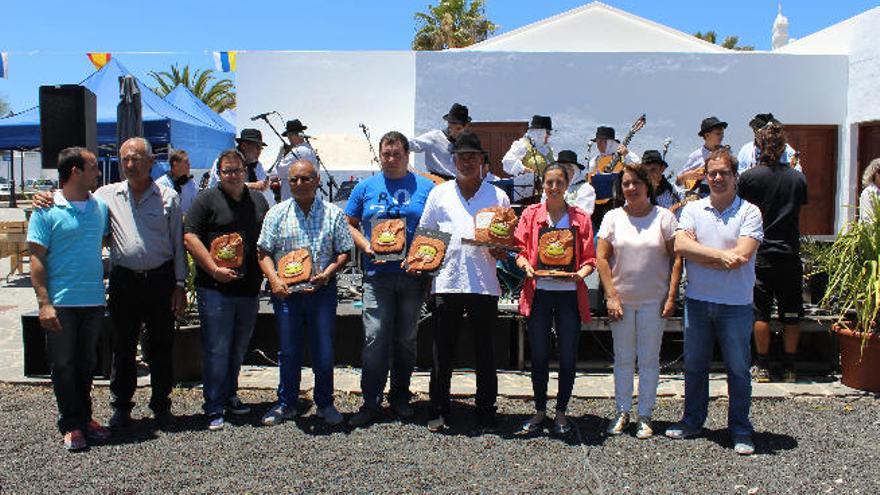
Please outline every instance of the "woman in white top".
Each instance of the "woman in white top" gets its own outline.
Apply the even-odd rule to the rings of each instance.
[[[642,164],[624,165],[618,193],[625,198],[625,205],[610,211],[604,217],[598,233],[597,268],[605,293],[609,319],[614,341],[614,372],[617,415],[607,432],[614,435],[622,433],[629,425],[636,357],[639,365],[639,424],[636,437],[647,438],[652,435],[651,414],[655,402],[659,373],[659,355],[665,318],[673,315],[677,290],[681,276],[681,259],[674,256],[673,241],[677,220],[669,210],[655,205],[653,186],[646,168]]]
[[[870,162],[863,173],[862,182],[863,188],[859,200],[859,217],[861,222],[868,223],[874,220],[874,214],[875,202],[880,203],[880,158],[876,158]]]

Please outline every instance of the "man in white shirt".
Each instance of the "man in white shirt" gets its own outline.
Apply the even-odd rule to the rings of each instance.
[[[760,153],[760,149],[757,145],[758,131],[771,122],[782,125],[770,112],[765,114],[756,114],[749,124],[755,135],[756,138],[744,144],[740,149],[737,155],[738,167],[739,176],[757,164]],[[785,151],[780,159],[780,163],[791,165],[794,169],[803,172],[798,161],[798,154],[787,142],[785,146]]]
[[[442,117],[447,123],[446,130],[434,129],[409,140],[409,147],[413,153],[424,153],[425,165],[423,169],[429,173],[439,176],[446,180],[455,179],[456,173],[452,148],[455,141],[462,132],[467,130],[472,119],[469,115],[468,107],[455,102],[447,114]]]
[[[497,319],[497,305],[500,287],[496,274],[496,259],[506,256],[504,252],[462,243],[462,239],[473,239],[475,232],[475,217],[480,209],[498,206],[509,207],[509,200],[503,191],[483,180],[481,172],[484,153],[478,137],[471,132],[463,132],[457,139],[453,150],[457,174],[455,180],[448,181],[434,188],[428,196],[419,226],[442,231],[451,234],[444,263],[433,282],[432,290],[435,300],[434,362],[431,374],[430,392],[432,413],[427,427],[434,432],[444,429],[450,408],[450,386],[458,336],[466,312],[468,316],[468,326],[474,337],[477,383],[476,403],[478,423],[482,428],[493,428],[495,424],[495,404],[497,393],[497,378],[493,348],[493,335]]]
[[[286,129],[283,135],[289,139],[291,145],[282,147],[282,152],[286,154],[280,159],[275,167],[269,171],[269,176],[273,178],[280,177],[280,200],[284,201],[292,197],[288,179],[290,166],[295,162],[301,159],[305,159],[311,162],[315,167],[319,166],[314,150],[306,140],[304,132],[307,128],[299,119],[294,119],[286,122]]]
[[[551,117],[547,116],[533,115],[529,127],[525,135],[513,143],[502,159],[502,165],[504,172],[514,177],[514,192],[513,199],[518,200],[536,195],[540,190],[537,179],[546,166],[555,161],[554,154],[550,144],[552,129]]]
[[[180,198],[180,204],[182,215],[186,215],[198,191],[190,171],[191,164],[186,151],[178,149],[172,152],[169,156],[170,169],[168,173],[164,174],[154,181],[157,183],[173,189],[177,192]]]
[[[623,157],[623,163],[628,164],[639,163],[639,157],[634,153],[630,151],[615,138],[615,130],[611,127],[603,126],[599,126],[596,131],[596,135],[591,141],[595,143],[599,154],[590,158],[588,171],[590,175],[597,173],[597,164],[605,157],[618,153]]]
[[[698,134],[704,141],[703,145],[689,155],[685,164],[676,178],[676,184],[687,190],[695,189],[699,184],[701,196],[707,196],[709,192],[708,185],[705,179],[705,162],[711,152],[721,147],[724,136],[724,131],[728,125],[713,115],[704,119],[701,123],[701,128]]]

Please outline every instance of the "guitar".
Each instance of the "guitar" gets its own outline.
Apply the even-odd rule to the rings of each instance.
[[[624,157],[615,151],[613,154],[600,157],[597,160],[596,173],[615,173],[621,171],[624,163]],[[621,143],[624,146],[628,147],[634,135],[644,127],[646,123],[646,115],[642,114],[632,125],[629,131]]]
[[[624,158],[616,150],[613,154],[599,157],[596,163],[596,171],[590,175],[590,181],[592,182],[594,175],[601,174],[618,173],[622,171],[625,162]],[[621,144],[627,147],[636,133],[642,129],[646,123],[646,115],[642,114],[633,124]],[[612,198],[608,197],[595,200],[595,205],[602,205],[606,203]]]

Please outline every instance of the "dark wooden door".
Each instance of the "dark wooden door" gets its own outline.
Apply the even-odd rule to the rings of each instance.
[[[790,145],[799,152],[799,163],[807,179],[808,187],[808,205],[801,210],[800,230],[803,235],[833,235],[835,218],[838,127],[831,125],[785,125],[785,134]]]
[[[855,196],[857,200],[862,188],[862,175],[866,167],[876,158],[880,158],[880,122],[872,122],[859,125],[858,151],[857,154],[858,164],[857,169],[858,173],[857,178],[857,186]]]
[[[481,142],[483,149],[488,150],[490,163],[490,172],[499,177],[505,178],[510,176],[503,172],[501,161],[506,152],[508,151],[512,143],[524,135],[528,127],[528,122],[472,122],[469,129],[478,136]]]

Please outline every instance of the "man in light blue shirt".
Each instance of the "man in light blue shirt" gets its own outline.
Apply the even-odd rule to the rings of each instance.
[[[752,304],[755,279],[755,254],[763,238],[762,218],[759,208],[736,195],[737,162],[728,148],[719,148],[708,155],[705,171],[711,194],[702,200],[690,203],[683,209],[676,234],[675,251],[685,259],[687,272],[685,311],[685,409],[683,419],[666,430],[666,436],[676,439],[692,437],[701,433],[708,413],[709,386],[708,376],[715,338],[719,342],[727,369],[729,401],[728,428],[737,454],[750,455],[755,451],[751,437],[753,430],[749,417],[751,398],[751,330],[754,318]]]
[[[54,207],[34,211],[29,223],[27,239],[31,256],[31,279],[38,300],[40,325],[46,330],[47,354],[50,362],[53,387],[59,410],[58,426],[64,438],[64,445],[69,451],[87,448],[87,439],[106,439],[110,432],[92,419],[91,398],[92,375],[97,359],[96,348],[103,322],[105,299],[101,253],[103,239],[109,232],[108,210],[105,204],[91,195],[100,175],[95,156],[85,148],[67,148],[58,155],[58,174],[63,188],[54,195]]]

